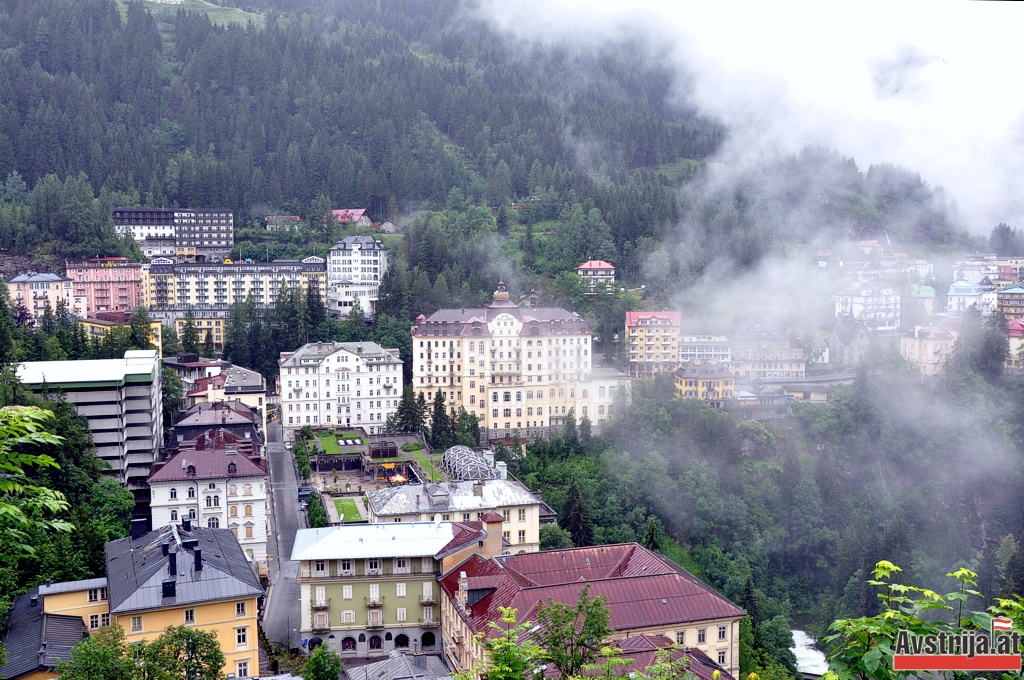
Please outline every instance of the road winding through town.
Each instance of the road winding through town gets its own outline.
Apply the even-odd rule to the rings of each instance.
[[[285,644],[290,648],[300,647],[301,640],[298,630],[300,626],[299,587],[297,581],[298,563],[290,560],[295,533],[300,528],[305,528],[305,518],[298,505],[296,475],[293,454],[284,447],[280,422],[273,421],[268,425],[266,446],[272,498],[271,533],[268,544],[270,585],[262,626],[270,642]]]

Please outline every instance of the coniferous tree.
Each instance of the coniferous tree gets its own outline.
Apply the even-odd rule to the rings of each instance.
[[[574,477],[571,482],[567,494],[565,503],[559,515],[559,525],[570,533],[574,544],[578,547],[593,545],[594,541],[593,525],[589,511],[583,498],[578,479]]]
[[[307,322],[310,329],[315,331],[326,319],[326,309],[318,288],[312,285],[306,292],[305,296],[307,305]]]
[[[584,450],[589,451],[592,441],[592,424],[587,414],[584,414],[579,424],[579,441],[580,445]]]
[[[208,327],[205,333],[202,351],[203,356],[207,358],[213,358],[215,354],[215,346],[212,329]]]
[[[656,517],[651,516],[648,521],[642,541],[642,545],[652,551],[658,551],[661,547],[661,542],[663,530],[660,522]]]
[[[182,349],[184,353],[191,354],[198,354],[200,351],[200,333],[196,323],[195,315],[192,306],[189,306],[184,317],[184,323],[181,338]]]
[[[129,320],[129,343],[131,347],[138,349],[150,349],[154,346],[152,344],[151,325],[152,321],[145,307],[140,306],[134,311]]]
[[[574,450],[579,447],[579,441],[574,410],[570,408],[565,420],[562,433],[562,439],[564,443],[569,449]]]
[[[432,413],[430,429],[430,445],[435,449],[446,449],[453,445],[454,439],[452,435],[452,422],[445,404],[444,392],[438,389],[433,400]]]

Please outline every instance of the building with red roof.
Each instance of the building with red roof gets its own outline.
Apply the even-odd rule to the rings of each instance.
[[[589,595],[604,597],[609,610],[613,640],[644,634],[663,636],[699,650],[735,677],[739,668],[739,622],[745,612],[675,563],[637,544],[628,543],[484,558],[475,554],[441,578],[441,612],[447,658],[459,669],[468,669],[483,660],[483,647],[474,641],[475,634],[496,635],[488,622],[500,620],[500,607],[517,609],[519,621],[537,621],[537,609],[549,599],[574,605],[584,587],[589,584]]]
[[[657,652],[675,643],[667,637],[645,634],[612,641],[612,645],[620,651],[615,657],[629,663],[615,669],[614,673],[615,677],[632,677],[631,674],[645,670],[657,662]],[[698,648],[683,648],[679,647],[672,654],[672,660],[676,661],[686,657],[688,670],[700,680],[714,680],[715,670],[720,673],[718,680],[732,680],[733,676]],[[548,678],[558,678],[562,677],[556,668],[547,664],[543,675]],[[583,677],[595,677],[601,672],[597,669],[582,672]]]
[[[582,277],[593,292],[600,282],[612,288],[609,293],[614,292],[615,276],[615,266],[608,262],[601,260],[590,260],[577,266],[576,271],[578,276]]]
[[[650,312],[646,310],[626,312],[625,328],[629,352],[629,376],[637,378],[648,378],[660,373],[673,371],[678,365],[680,350],[681,313],[673,311]]]
[[[331,212],[332,217],[341,224],[359,226],[371,226],[372,222],[371,218],[366,213],[366,209],[338,209]]]
[[[263,562],[267,559],[268,511],[268,471],[233,448],[212,448],[214,449],[181,451],[161,463],[156,463],[147,481],[151,490],[151,510],[154,527],[176,524],[187,515],[201,527],[231,529],[247,557],[252,561]]]

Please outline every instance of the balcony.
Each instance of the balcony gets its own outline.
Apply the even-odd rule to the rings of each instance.
[[[432,619],[419,619],[418,623],[420,627],[425,628],[435,628],[440,626],[440,621]]]
[[[428,595],[421,595],[419,598],[419,603],[422,605],[432,605],[437,603],[436,596],[432,594]]]
[[[384,624],[382,620],[378,620],[376,621],[369,621],[366,626],[367,629],[384,629]]]
[[[376,598],[368,597],[364,597],[364,603],[367,608],[382,608],[384,603],[384,596],[380,596]]]
[[[311,608],[315,610],[319,610],[328,609],[331,603],[331,599],[327,598],[326,600],[316,600],[311,602]]]

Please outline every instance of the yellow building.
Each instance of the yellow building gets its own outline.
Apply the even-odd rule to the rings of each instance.
[[[660,312],[632,311],[626,313],[625,328],[629,354],[629,376],[636,378],[648,378],[660,373],[674,370],[678,365],[680,345],[681,313],[672,311]]]
[[[127,319],[129,315],[121,313],[112,313],[115,315],[122,315],[127,318],[123,321],[100,318],[86,318],[79,321],[90,339],[94,337],[101,340],[112,328],[128,326]],[[150,339],[153,346],[158,352],[158,356],[163,357],[162,348],[163,334],[162,323],[153,320],[150,324]]]
[[[939,374],[952,353],[957,334],[934,326],[918,327],[903,334],[900,339],[900,355],[923,375],[933,376]]]
[[[677,397],[683,399],[697,399],[708,402],[720,408],[723,402],[734,397],[735,378],[729,370],[727,365],[716,360],[705,361],[700,359],[695,359],[684,363],[673,372],[675,380],[675,392]]]
[[[122,626],[128,643],[155,639],[170,626],[186,625],[215,634],[226,662],[225,673],[241,678],[257,675],[259,671],[257,613],[263,590],[233,533],[228,529],[194,528],[186,517],[180,525],[171,525],[146,533],[138,532],[133,524],[133,536],[109,542],[105,546],[109,611],[112,625]]]
[[[321,257],[308,257],[303,260],[279,259],[268,263],[234,262],[227,260],[221,263],[179,263],[169,258],[155,258],[144,273],[145,297],[152,318],[168,324],[174,324],[179,336],[183,333],[187,311],[192,308],[202,341],[210,331],[216,349],[223,348],[225,323],[231,303],[245,302],[250,295],[260,309],[272,309],[281,291],[288,288],[316,289],[323,300],[326,290],[326,262]]]
[[[591,402],[594,393],[591,332],[587,322],[577,314],[558,308],[522,308],[511,301],[503,283],[499,283],[491,302],[483,308],[440,309],[429,317],[420,314],[413,329],[413,388],[430,402],[440,389],[453,414],[462,408],[478,417],[485,441],[508,441],[517,430],[522,440],[532,440],[564,425],[570,409],[578,422],[585,414],[593,420]]]
[[[9,298],[12,308],[20,303],[31,315],[34,322],[39,322],[47,306],[55,312],[59,301],[63,302],[72,314],[80,315],[84,302],[74,296],[72,279],[58,274],[46,273],[20,274],[6,280]]]

